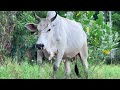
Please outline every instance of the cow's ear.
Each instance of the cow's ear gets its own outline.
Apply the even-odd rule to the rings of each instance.
[[[35,32],[37,29],[37,24],[31,23],[29,23],[24,26],[32,32]]]

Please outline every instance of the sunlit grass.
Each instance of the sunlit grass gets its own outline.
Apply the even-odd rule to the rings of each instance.
[[[120,65],[100,65],[102,66],[97,66],[93,72],[92,71],[93,74],[90,73],[89,75],[90,77],[88,78],[99,79],[120,79]],[[91,66],[91,70],[93,67],[94,66]]]
[[[47,62],[46,62],[42,65],[40,66],[35,64],[31,65],[26,61],[25,61],[20,64],[19,64],[16,62],[11,62],[11,59],[7,58],[7,59],[3,65],[0,65],[0,79],[51,79],[53,71],[53,64],[51,64]],[[95,66],[96,65],[90,64],[89,67],[89,79],[120,79],[120,65],[108,65],[102,64],[104,65],[99,65],[99,64]],[[84,78],[84,71],[82,66],[79,61],[78,63],[79,71],[82,77],[83,78],[78,78],[75,73],[74,70],[74,66],[75,62],[71,63],[71,79],[80,79]],[[58,70],[57,77],[58,79],[62,79],[64,76],[64,63],[62,62],[59,69]]]

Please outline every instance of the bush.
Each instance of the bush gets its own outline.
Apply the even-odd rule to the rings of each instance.
[[[118,11],[113,11],[112,14],[112,18],[113,26],[113,30],[118,32],[120,36],[120,12]],[[120,48],[120,40],[119,43],[118,47]]]
[[[7,56],[11,56],[12,46],[11,42],[12,36],[12,34],[14,30],[16,24],[14,22],[14,16],[16,15],[16,11],[1,11],[0,14],[0,22],[1,20],[0,25],[0,44],[1,42],[0,47],[0,62],[3,61],[5,54]]]

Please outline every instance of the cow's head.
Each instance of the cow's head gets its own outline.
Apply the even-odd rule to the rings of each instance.
[[[36,32],[38,29],[38,41],[36,43],[36,48],[41,49],[46,49],[50,41],[51,37],[53,34],[53,30],[54,24],[52,22],[56,19],[57,15],[57,13],[51,18],[47,17],[45,18],[41,18],[37,16],[36,15],[37,19],[39,19],[40,22],[38,24],[30,23],[26,24],[25,27],[32,32]]]

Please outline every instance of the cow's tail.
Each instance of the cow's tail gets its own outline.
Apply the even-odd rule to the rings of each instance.
[[[76,64],[75,62],[74,70],[77,76],[80,77],[80,75],[77,64],[77,58],[76,60]]]

